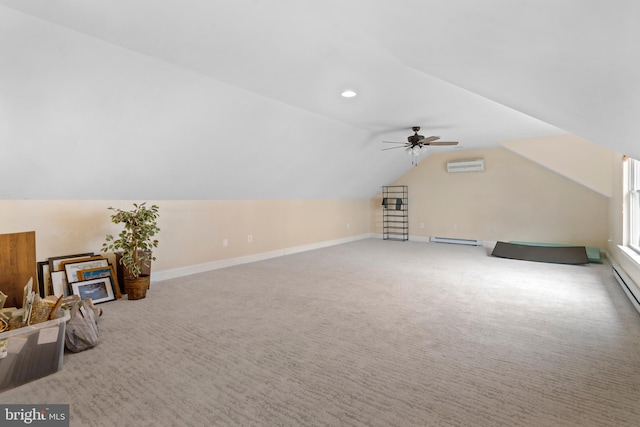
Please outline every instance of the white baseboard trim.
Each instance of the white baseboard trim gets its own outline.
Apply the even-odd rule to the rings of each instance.
[[[239,257],[224,259],[190,266],[158,271],[152,271],[151,276],[151,280],[153,283],[171,279],[209,271],[263,260],[297,253],[306,251],[328,247],[342,244],[374,237],[371,233],[332,240],[319,242],[271,251]]]
[[[428,237],[421,236],[409,235],[408,238],[409,241],[425,242],[429,242]],[[382,239],[380,240],[384,239],[384,235],[380,233],[374,233],[370,235],[373,238]]]

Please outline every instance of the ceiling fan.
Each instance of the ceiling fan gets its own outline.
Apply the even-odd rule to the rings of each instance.
[[[457,145],[459,142],[447,141],[437,141],[441,138],[437,136],[430,136],[425,138],[423,135],[419,135],[420,126],[415,126],[411,128],[414,132],[414,135],[407,137],[407,142],[382,141],[383,143],[400,144],[399,146],[382,149],[383,151],[400,148],[404,148],[407,153],[413,157],[413,164],[417,164],[417,156],[427,151],[428,146],[448,146]]]

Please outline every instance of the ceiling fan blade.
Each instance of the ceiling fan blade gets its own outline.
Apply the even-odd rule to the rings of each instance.
[[[448,146],[457,145],[458,143],[459,142],[445,141],[436,141],[428,144],[428,145],[435,146]]]
[[[401,142],[389,141],[382,141],[383,143],[387,143],[402,144],[406,144],[405,142]]]
[[[418,141],[418,143],[429,143],[437,140],[441,138],[438,136],[430,136],[428,137],[427,137]]]
[[[405,148],[404,144],[403,146],[391,147],[392,148],[381,149],[381,151],[384,151],[394,149],[401,148]]]

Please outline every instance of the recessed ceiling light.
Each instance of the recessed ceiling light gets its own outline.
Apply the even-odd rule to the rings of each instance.
[[[356,96],[358,94],[354,91],[349,89],[342,92],[341,95],[342,96],[346,98],[351,98]]]

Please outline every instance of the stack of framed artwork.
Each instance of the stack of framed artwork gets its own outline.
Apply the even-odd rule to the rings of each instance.
[[[95,304],[121,298],[121,293],[115,268],[111,265],[105,256],[97,256],[93,253],[82,253],[48,258],[48,260],[37,262],[39,292],[41,297],[52,295],[58,296],[78,295],[83,299],[91,299]]]

